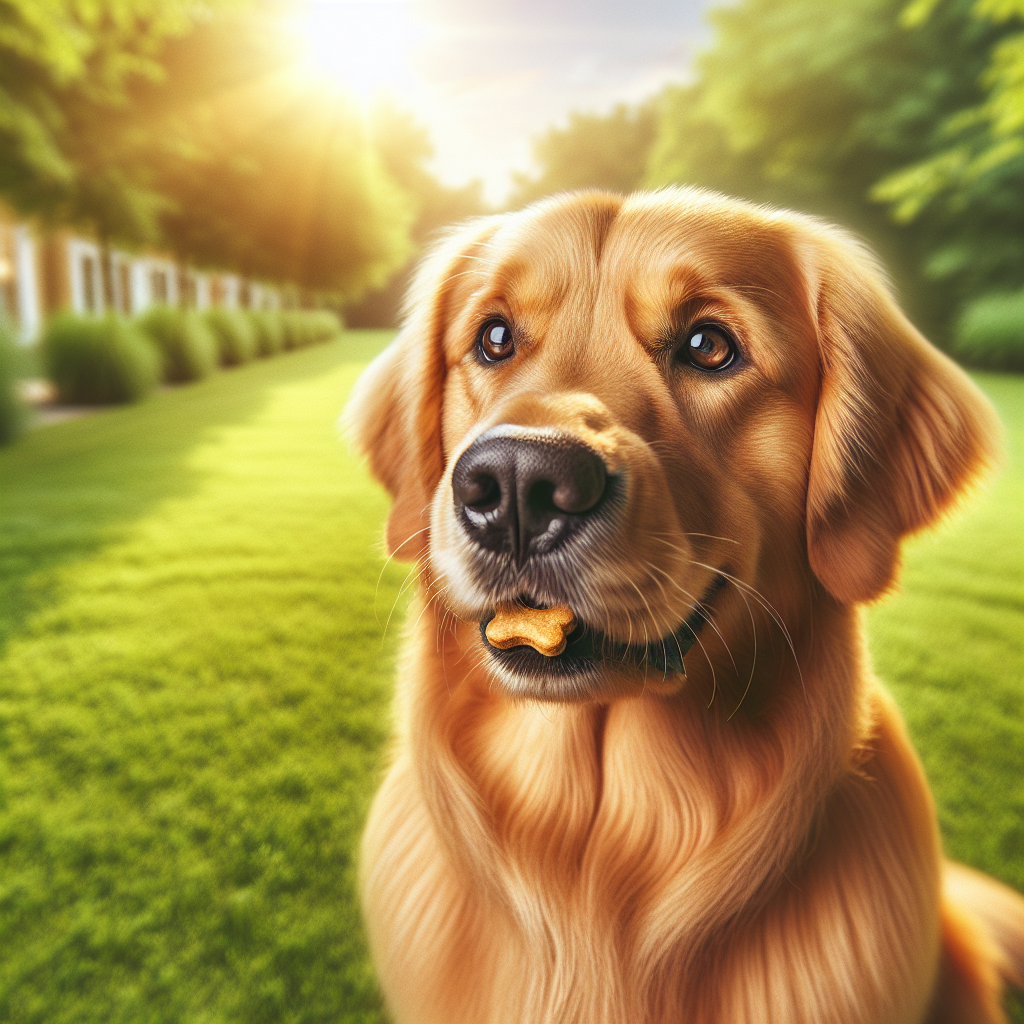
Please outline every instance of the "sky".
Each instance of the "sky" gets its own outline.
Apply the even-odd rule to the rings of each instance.
[[[488,200],[500,203],[510,189],[512,172],[531,170],[531,139],[553,124],[564,124],[570,110],[607,111],[618,102],[633,102],[652,94],[668,82],[688,80],[693,56],[710,38],[703,15],[712,0],[471,0],[313,0],[298,7],[296,17],[307,44],[310,63],[321,72],[340,80],[369,105],[378,94],[385,94],[413,113],[429,129],[436,150],[432,168],[444,182],[455,185],[482,178]]]

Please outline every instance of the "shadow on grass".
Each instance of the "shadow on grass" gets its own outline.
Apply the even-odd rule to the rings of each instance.
[[[55,597],[56,568],[86,556],[123,536],[126,530],[163,500],[193,493],[206,475],[187,465],[191,453],[226,427],[242,424],[258,416],[277,387],[322,375],[345,363],[363,363],[376,354],[391,336],[391,331],[350,332],[337,342],[220,373],[205,381],[165,391],[141,405],[107,408],[87,418],[36,429],[0,452],[0,656],[29,617]]]

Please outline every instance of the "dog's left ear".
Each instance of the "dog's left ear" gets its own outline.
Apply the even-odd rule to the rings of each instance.
[[[419,266],[409,293],[403,327],[394,340],[364,371],[351,395],[343,417],[344,428],[355,449],[367,456],[371,471],[395,499],[386,527],[386,542],[390,554],[413,561],[427,548],[430,498],[445,469],[441,440],[441,409],[446,369],[444,338],[454,288],[466,269],[473,266],[471,251],[497,228],[497,218],[482,218],[458,229],[440,242]]]
[[[866,602],[893,587],[899,570],[901,538],[933,522],[983,472],[999,461],[1002,427],[988,402],[960,369],[925,340],[897,307],[872,256],[862,246],[841,234],[823,231],[816,240],[816,306],[821,378],[807,497],[807,539],[811,568],[828,591],[841,603]]]

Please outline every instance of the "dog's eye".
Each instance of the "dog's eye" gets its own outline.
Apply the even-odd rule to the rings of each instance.
[[[506,359],[514,353],[514,340],[512,330],[504,320],[498,319],[491,319],[484,324],[478,337],[477,348],[483,360],[489,362],[494,362]]]
[[[685,345],[679,353],[679,357],[699,369],[713,371],[721,370],[732,364],[736,356],[736,346],[724,329],[713,325],[705,325],[692,330],[689,334]]]

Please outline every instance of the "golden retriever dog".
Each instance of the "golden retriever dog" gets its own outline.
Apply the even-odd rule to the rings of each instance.
[[[1000,884],[943,860],[933,801],[897,709],[870,670],[861,605],[891,591],[898,577],[901,539],[939,518],[998,457],[1000,426],[987,403],[959,368],[927,343],[898,309],[872,256],[846,233],[816,220],[689,189],[621,197],[599,193],[567,195],[458,229],[423,264],[401,333],[365,373],[346,412],[352,439],[395,500],[385,532],[393,555],[417,562],[418,590],[400,664],[394,758],[368,818],[361,854],[362,904],[380,984],[395,1020],[404,1024],[893,1024],[1002,1021],[1002,985],[1024,981],[1024,899]]]

